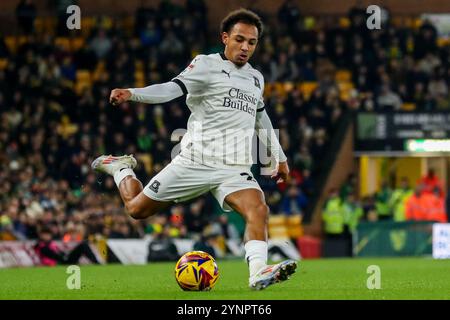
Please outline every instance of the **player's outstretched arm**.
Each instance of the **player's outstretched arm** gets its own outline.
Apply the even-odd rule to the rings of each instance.
[[[116,89],[112,90],[110,97],[110,101],[113,105],[117,105],[122,103],[126,101],[132,101],[152,104],[163,103],[170,101],[179,97],[183,95],[183,92],[179,85],[174,82],[170,81],[165,83],[152,85],[142,88]]]
[[[260,139],[266,146],[270,150],[272,155],[275,159],[277,163],[276,167],[272,174],[271,178],[275,180],[278,183],[287,181],[289,173],[289,167],[287,162],[287,158],[283,151],[281,146],[277,138],[271,122],[266,110],[262,110],[258,111],[256,117],[256,122],[255,127],[257,134]]]

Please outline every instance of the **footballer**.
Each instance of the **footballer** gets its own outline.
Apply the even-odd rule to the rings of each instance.
[[[164,103],[185,95],[187,105],[191,112],[187,125],[187,131],[182,140],[180,153],[144,187],[133,171],[137,163],[132,155],[119,156],[103,155],[93,161],[92,166],[94,170],[112,175],[128,212],[134,219],[144,219],[175,203],[189,200],[210,191],[225,211],[235,210],[243,216],[246,222],[244,242],[245,255],[249,268],[249,288],[259,290],[278,282],[286,280],[295,272],[298,263],[292,259],[273,265],[268,265],[267,227],[269,211],[262,190],[250,171],[252,163],[251,150],[252,140],[255,130],[261,140],[267,141],[266,145],[277,162],[272,178],[281,183],[288,178],[289,170],[286,157],[278,141],[274,136],[274,130],[263,103],[264,79],[261,73],[253,68],[248,61],[253,55],[263,31],[261,18],[253,12],[245,9],[239,9],[228,14],[221,23],[221,39],[225,47],[223,53],[196,56],[186,69],[169,82],[151,85],[144,88],[113,89],[110,96],[110,102],[115,105],[130,101],[152,104]]]

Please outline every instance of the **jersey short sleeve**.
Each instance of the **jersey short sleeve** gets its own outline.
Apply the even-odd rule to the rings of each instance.
[[[207,62],[207,55],[197,55],[192,61],[179,75],[172,79],[172,81],[178,84],[182,89],[184,94],[197,94],[203,91],[207,86],[209,70]]]

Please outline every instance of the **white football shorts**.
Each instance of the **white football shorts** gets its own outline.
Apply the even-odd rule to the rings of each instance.
[[[200,164],[177,162],[173,161],[153,177],[143,190],[144,194],[150,198],[159,201],[168,201],[177,203],[190,200],[210,191],[217,200],[224,211],[231,211],[232,209],[224,200],[226,196],[236,191],[247,189],[257,189],[262,192],[261,188],[248,167],[238,167],[216,168],[207,166]]]

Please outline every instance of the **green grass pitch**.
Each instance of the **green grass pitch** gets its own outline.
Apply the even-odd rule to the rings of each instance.
[[[81,266],[81,290],[68,290],[65,283],[69,276],[66,272],[66,267],[42,268],[44,267],[28,268],[0,269],[0,299],[155,299],[212,299],[279,300],[340,299],[450,299],[450,260],[434,260],[430,258],[374,258],[368,259],[357,258],[353,259],[325,259],[301,261],[298,269],[289,281],[274,285],[262,291],[250,291],[247,286],[247,267],[244,261],[218,260],[220,278],[211,292],[185,292],[180,289],[174,279],[174,263],[156,263],[140,266],[109,265],[105,266]],[[368,290],[366,285],[369,275],[366,268],[371,265],[379,265],[381,272],[381,289]]]

